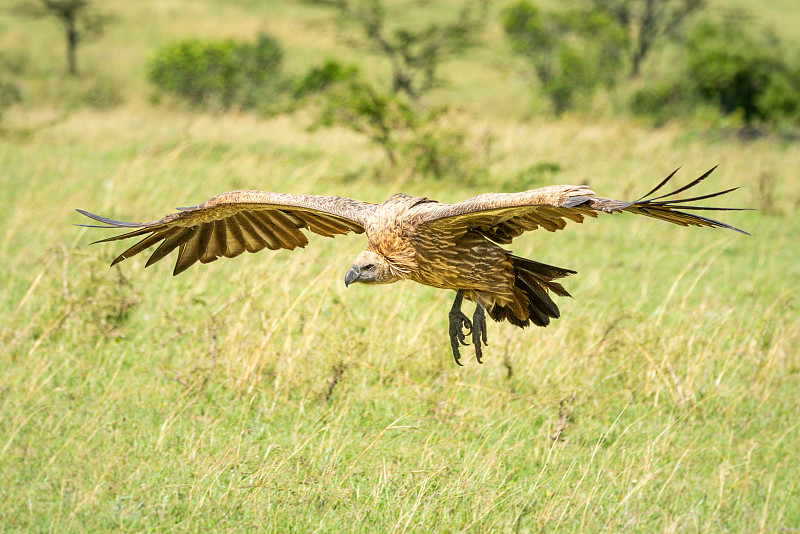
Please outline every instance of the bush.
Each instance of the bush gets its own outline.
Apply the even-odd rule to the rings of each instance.
[[[192,104],[226,109],[235,106],[251,108],[263,101],[274,97],[275,89],[279,84],[283,52],[277,40],[262,34],[254,44],[246,43],[237,43],[231,40],[213,41],[190,40],[173,43],[156,52],[148,66],[148,78],[161,90],[188,101]]]
[[[0,120],[1,120],[6,110],[15,103],[21,101],[21,94],[17,86],[0,78]]]
[[[703,99],[717,106],[723,114],[740,113],[745,123],[750,125],[756,122],[774,123],[786,120],[796,122],[800,113],[800,77],[796,69],[789,66],[782,48],[776,37],[770,34],[754,35],[746,30],[743,25],[733,20],[721,23],[705,22],[698,24],[688,37],[688,50],[687,74],[695,83],[699,94]]]
[[[442,17],[436,17],[432,23],[423,26],[420,21],[428,18],[409,5],[402,5],[402,15],[395,17],[392,13],[398,8],[389,8],[386,4],[399,4],[383,0],[312,0],[312,2],[337,9],[341,15],[340,21],[354,28],[347,41],[360,52],[367,49],[387,59],[391,66],[392,94],[401,93],[414,100],[443,83],[438,74],[442,63],[463,54],[468,49],[477,45],[486,20],[488,0],[466,0],[462,2],[450,2],[449,12],[459,12],[455,19],[446,22]],[[396,22],[402,19],[414,21],[410,26],[398,27]],[[427,2],[415,2],[421,5]]]
[[[577,95],[589,93],[598,86],[612,86],[616,81],[622,68],[627,42],[627,34],[608,14],[600,12],[565,11],[556,13],[544,13],[527,1],[520,1],[506,8],[503,13],[503,27],[513,51],[529,60],[543,92],[550,99],[554,112],[558,115],[573,106]]]
[[[692,110],[700,101],[695,85],[687,76],[671,79],[657,80],[635,90],[630,100],[631,111],[636,115],[652,117],[658,125],[672,118],[690,115]]]
[[[400,155],[412,174],[439,180],[448,179],[457,179],[463,183],[474,183],[478,180],[486,177],[488,171],[485,165],[479,161],[475,150],[469,148],[467,132],[456,124],[448,108],[440,107],[429,112],[414,122],[413,127],[402,134],[400,146]]]
[[[466,147],[467,134],[459,127],[446,106],[435,107],[426,111],[420,110],[400,95],[379,90],[355,75],[340,82],[331,84],[327,90],[314,126],[341,126],[364,136],[384,152],[394,175],[407,171],[411,175],[422,175],[440,179],[455,177],[468,181],[474,180],[485,172],[485,166],[477,162],[476,153]]]
[[[334,59],[328,59],[322,66],[311,68],[306,75],[296,80],[293,85],[293,95],[298,98],[321,92],[326,90],[336,83],[353,79],[358,75],[358,69],[354,66],[345,65]]]
[[[360,79],[356,78],[332,86],[326,94],[325,102],[314,125],[329,127],[336,125],[342,126],[363,135],[382,149],[393,167],[398,163],[397,149],[398,138],[404,132],[416,126],[416,115],[407,103],[395,95],[382,92]]]

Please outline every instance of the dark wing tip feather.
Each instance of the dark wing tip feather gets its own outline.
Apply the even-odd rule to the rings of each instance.
[[[717,164],[698,178],[683,186],[669,193],[653,198],[648,199],[647,201],[651,202],[672,196],[691,188],[695,186],[707,178],[718,166]],[[642,198],[645,198],[649,196],[660,188],[664,184],[675,174],[676,170],[652,192]]]
[[[76,208],[75,211],[89,218],[107,225],[111,225],[106,227],[117,228],[121,227],[126,228],[139,228],[145,225],[141,223],[137,223],[115,220],[104,217]],[[87,225],[77,225],[80,226],[97,227],[99,226]]]
[[[735,231],[749,236],[751,234],[745,231],[723,222],[693,214],[675,210],[671,210],[671,213],[675,213],[689,216],[693,218],[701,220],[707,223],[713,227],[721,227]]]
[[[737,208],[713,207],[689,205],[688,203],[716,197],[730,193],[738,189],[736,187],[713,193],[682,199],[666,199],[674,196],[695,186],[707,178],[717,167],[716,165],[699,177],[685,185],[669,193],[653,198],[647,198],[660,189],[675,175],[675,170],[655,188],[635,202],[629,203],[622,210],[645,215],[677,224],[685,225],[719,227],[729,229],[749,236],[749,233],[726,223],[681,210],[699,211],[703,210],[712,211],[741,211],[748,210],[748,208]],[[598,203],[600,209],[607,208],[609,203],[606,199],[594,199],[595,201],[602,200]]]
[[[654,205],[663,204],[663,205],[672,204],[676,204],[690,202],[712,198],[730,193],[740,188],[741,187],[736,187],[718,192],[689,198],[668,200],[659,202],[653,202],[657,199],[652,199],[647,201]]]
[[[673,171],[663,180],[651,190],[647,193],[635,201],[634,202],[638,202],[646,198],[655,193],[659,190],[671,180],[680,169],[680,166]]]

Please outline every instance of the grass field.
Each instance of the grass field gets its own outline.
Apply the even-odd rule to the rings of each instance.
[[[60,91],[58,38],[37,21],[1,22],[0,45],[36,58],[23,87],[40,100],[9,110],[0,139],[0,525],[6,531],[46,531],[505,532],[567,531],[660,532],[794,532],[800,530],[800,319],[800,215],[800,144],[769,136],[747,141],[692,125],[670,124],[657,130],[625,119],[522,118],[508,96],[530,99],[526,89],[508,81],[484,49],[461,61],[489,77],[476,86],[458,81],[438,94],[464,103],[462,114],[477,138],[489,131],[494,138],[488,177],[479,183],[414,179],[374,180],[366,170],[383,156],[359,137],[341,130],[307,131],[304,113],[265,120],[247,113],[206,114],[149,102],[143,66],[150,49],[177,36],[273,31],[286,45],[288,66],[314,64],[314,45],[346,50],[320,11],[291,3],[143,1],[123,6],[115,29],[85,50],[86,65],[118,86],[124,101],[107,109],[61,107],[49,99]],[[378,203],[397,190],[450,202],[507,185],[524,169],[545,162],[560,167],[545,183],[590,183],[600,195],[636,199],[677,166],[684,181],[720,164],[701,192],[744,186],[717,204],[761,208],[757,211],[723,214],[725,220],[753,234],[682,228],[628,215],[602,217],[555,234],[537,231],[514,241],[514,253],[579,271],[565,282],[575,299],[559,299],[563,317],[544,330],[492,323],[483,366],[465,350],[465,368],[455,366],[448,347],[446,317],[453,294],[411,284],[345,289],[342,280],[364,237],[313,238],[305,251],[261,253],[190,269],[174,279],[167,261],[146,270],[140,256],[108,269],[120,246],[88,244],[108,234],[79,227],[75,207],[126,220],[150,220],[225,190],[244,188],[350,196]],[[783,20],[800,19],[800,10],[776,0],[768,5],[792,9]]]

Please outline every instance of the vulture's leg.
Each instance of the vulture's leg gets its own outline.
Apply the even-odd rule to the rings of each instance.
[[[476,357],[478,364],[482,363],[482,344],[488,347],[487,336],[487,328],[485,312],[484,308],[479,304],[476,303],[476,308],[473,316],[472,337],[473,344],[475,345]]]
[[[469,344],[465,340],[466,334],[462,331],[462,327],[470,331],[473,327],[467,316],[461,312],[461,306],[463,299],[463,295],[461,291],[457,291],[456,297],[449,313],[449,332],[451,345],[455,361],[458,365],[462,365],[460,362],[459,344],[465,345]]]

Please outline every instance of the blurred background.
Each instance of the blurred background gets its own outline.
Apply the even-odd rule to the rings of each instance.
[[[797,320],[800,218],[800,4],[792,0],[522,0],[136,0],[0,0],[0,522],[12,531],[174,530],[377,531],[790,531],[800,524],[798,403],[800,324]],[[141,256],[107,268],[122,246],[88,244],[109,234],[80,227],[76,207],[121,220],[148,221],[234,188],[345,196],[378,203],[399,191],[451,203],[488,191],[514,192],[559,183],[588,183],[602,196],[635,200],[677,167],[679,186],[720,164],[697,194],[742,186],[713,205],[755,208],[718,217],[753,234],[676,227],[628,215],[598,218],[554,234],[541,230],[514,241],[515,254],[579,271],[565,282],[574,299],[560,299],[562,318],[543,330],[491,323],[484,365],[454,366],[445,329],[452,294],[412,284],[343,290],[342,276],[365,243],[364,237],[312,238],[306,250],[267,252],[196,267],[173,279],[169,260],[145,270]]]

